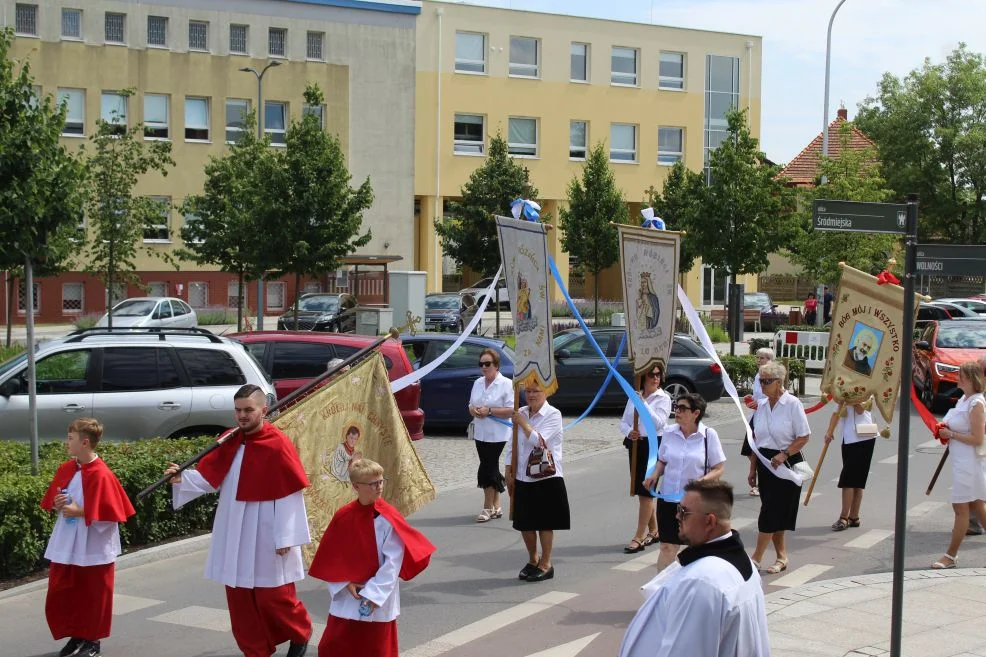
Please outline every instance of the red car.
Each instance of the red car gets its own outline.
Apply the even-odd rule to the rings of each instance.
[[[953,405],[963,393],[958,387],[958,375],[960,364],[970,360],[977,360],[986,354],[986,321],[975,319],[954,319],[945,321],[929,321],[922,329],[919,338],[914,342],[912,374],[914,385],[925,406],[934,411],[941,410],[947,405]]]
[[[257,331],[232,334],[225,336],[243,343],[273,380],[278,399],[282,399],[326,371],[327,363],[335,358],[345,358],[374,342],[374,338],[360,335],[300,331]],[[414,383],[395,394],[395,399],[411,438],[417,440],[423,438],[424,413],[420,407],[420,383]],[[411,365],[399,341],[387,340],[379,349],[384,358],[390,380],[395,380],[411,372]]]

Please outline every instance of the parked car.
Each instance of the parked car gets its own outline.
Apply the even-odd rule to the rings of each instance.
[[[330,333],[283,331],[257,331],[230,334],[228,337],[243,344],[272,379],[279,398],[283,398],[326,371],[329,362],[336,358],[346,358],[374,342],[374,337]],[[424,413],[420,407],[421,393],[420,384],[413,384],[396,393],[394,397],[411,438],[415,440],[423,438]],[[385,341],[380,348],[391,382],[411,372],[411,365],[399,343],[392,341]]]
[[[495,296],[491,300],[487,306],[487,310],[496,310],[495,303],[498,303],[500,310],[507,310],[510,308],[509,295],[504,278],[501,275],[497,282],[497,286],[494,290]],[[463,294],[469,294],[476,298],[477,304],[481,302],[486,291],[493,281],[493,277],[486,277],[474,283],[470,286],[459,291]]]
[[[120,331],[97,328],[72,333],[64,338],[42,343],[36,349],[36,381],[39,436],[43,439],[64,439],[67,425],[79,416],[95,416],[105,425],[105,439],[126,440],[160,436],[176,437],[215,434],[235,424],[233,395],[240,386],[249,383],[262,387],[272,404],[276,399],[272,383],[259,364],[242,345],[202,329],[139,329]],[[28,440],[28,379],[26,353],[0,364],[0,438]]]
[[[945,308],[925,303],[920,303],[919,306],[915,323],[915,330],[923,330],[930,322],[937,321],[944,321],[951,320],[952,316]]]
[[[444,331],[448,330],[462,333],[467,325],[474,317],[478,308],[475,297],[467,293],[432,293],[425,296],[425,330],[430,331]],[[477,335],[481,327],[481,319],[475,330]]]
[[[761,314],[760,325],[760,330],[764,332],[770,332],[776,330],[777,326],[788,323],[788,315],[783,313],[777,309],[778,305],[773,303],[768,293],[764,292],[752,292],[750,293],[744,293],[744,310],[759,309]]]
[[[980,299],[968,298],[943,298],[939,299],[935,299],[932,303],[943,302],[960,306],[981,315],[986,315],[986,302]]]
[[[915,387],[923,403],[934,412],[953,404],[963,393],[958,387],[958,374],[960,365],[965,361],[978,359],[986,353],[986,323],[976,319],[956,319],[945,321],[928,320],[918,339],[914,342],[912,378]]]
[[[568,329],[555,335],[553,345],[555,352],[555,371],[558,377],[558,390],[551,398],[551,403],[558,407],[580,410],[587,406],[601,386],[608,370],[581,329]],[[699,344],[685,334],[676,334],[671,349],[671,359],[664,382],[664,390],[674,399],[688,392],[699,392],[709,403],[723,396],[722,369]],[[608,327],[590,328],[593,337],[606,354],[607,358],[612,361],[623,337],[624,329]],[[627,403],[626,395],[616,381],[610,381],[596,408],[622,409]],[[628,381],[633,381],[633,373],[625,346],[617,370]]]
[[[928,302],[932,305],[944,309],[954,319],[986,319],[986,316],[981,315],[966,307],[954,303],[938,300]]]
[[[112,308],[113,328],[148,328],[152,327],[173,328],[194,328],[198,326],[196,311],[181,299],[169,297],[136,297],[123,300]],[[94,327],[108,327],[108,312],[98,320]]]
[[[473,383],[480,375],[479,361],[481,352],[488,347],[496,350],[500,357],[500,373],[509,378],[513,377],[514,352],[502,340],[476,337],[468,337],[449,358],[421,380],[421,404],[429,428],[438,427],[461,429],[472,420],[467,408]],[[401,335],[402,344],[413,369],[418,369],[434,360],[448,349],[457,337],[432,332],[413,335]]]
[[[302,295],[297,301],[298,311],[296,325],[294,305],[277,319],[277,330],[328,331],[346,333],[355,332],[357,300],[353,295],[345,293],[335,294],[311,293]]]

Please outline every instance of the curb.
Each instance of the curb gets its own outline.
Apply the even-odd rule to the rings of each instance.
[[[211,537],[211,532],[206,534],[159,545],[122,554],[116,560],[116,571],[125,570],[153,562],[197,552],[207,548]],[[48,577],[8,589],[0,592],[0,601],[47,588],[48,584]]]

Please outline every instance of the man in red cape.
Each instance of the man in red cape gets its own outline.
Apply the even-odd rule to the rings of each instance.
[[[314,577],[328,582],[331,603],[327,626],[319,645],[319,657],[343,655],[372,655],[376,657],[398,657],[398,640],[396,619],[400,612],[398,578],[408,581],[426,568],[435,547],[425,536],[409,525],[398,510],[382,499],[383,467],[367,458],[352,461],[349,472],[351,484],[359,497],[335,513],[320,543],[309,572]]]
[[[296,595],[295,583],[305,578],[300,545],[311,543],[303,492],[309,483],[295,448],[286,435],[264,419],[268,411],[265,394],[258,386],[249,384],[241,387],[233,396],[238,427],[219,437],[220,446],[199,461],[197,468],[172,477],[174,509],[201,495],[220,491],[205,573],[206,578],[225,585],[232,630],[238,646],[246,657],[270,657],[280,643],[290,641],[287,657],[303,657],[313,628],[307,611]],[[177,474],[178,466],[172,463],[164,472],[169,475]]]
[[[94,450],[103,432],[103,426],[93,418],[83,417],[72,422],[67,431],[66,449],[71,458],[59,467],[40,504],[43,509],[59,513],[44,556],[51,561],[45,613],[54,640],[69,637],[69,641],[61,650],[59,656],[79,655],[85,657],[99,657],[102,639],[110,636],[116,557],[122,552],[118,525],[136,513],[118,479]]]

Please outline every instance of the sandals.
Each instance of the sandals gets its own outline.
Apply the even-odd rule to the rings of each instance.
[[[849,517],[840,517],[837,522],[836,522],[831,525],[831,529],[834,531],[843,531],[851,526]],[[856,525],[858,527],[858,520]]]
[[[789,562],[785,559],[778,558],[765,572],[768,574],[777,574],[782,572],[786,570]]]
[[[759,497],[760,495],[759,488],[756,486],[754,486],[750,488],[749,492],[749,496],[754,497]]]
[[[659,542],[659,536],[654,533],[647,533],[642,541],[642,545],[646,547]]]
[[[957,557],[946,553],[943,558],[935,562],[931,566],[931,568],[936,570],[947,569],[952,569],[956,568],[957,561]],[[944,563],[944,558],[950,560],[950,563]]]
[[[489,521],[497,517],[495,509],[484,509],[477,515],[476,520],[477,523],[484,523]]]
[[[630,542],[623,550],[625,554],[634,554],[642,551],[646,548],[644,542],[634,538]]]
[[[498,519],[502,518],[503,514],[502,511],[502,507],[497,507],[493,512],[491,516],[491,519]]]
[[[848,526],[851,528],[856,528],[861,526],[860,517],[852,518],[847,518],[848,522]]]

